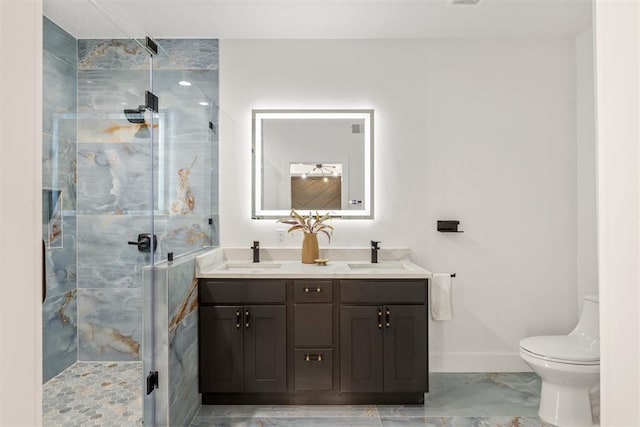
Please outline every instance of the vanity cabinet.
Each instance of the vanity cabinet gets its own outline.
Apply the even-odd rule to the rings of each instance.
[[[294,280],[292,284],[293,296],[293,316],[292,321],[293,341],[292,345],[293,371],[293,390],[298,391],[330,391],[334,389],[334,319],[333,284],[331,280]]]
[[[420,281],[354,281],[341,281],[340,316],[341,368],[340,373],[342,392],[414,392],[427,389],[427,359],[426,288],[425,283]]]
[[[427,280],[417,279],[392,280],[360,279],[333,280],[199,279],[199,338],[200,390],[203,394],[203,404],[240,404],[415,404],[424,402],[424,392],[428,391],[426,302]]]
[[[383,305],[379,306],[340,306],[341,377],[341,392],[409,392],[425,390],[427,381],[426,358],[426,314],[423,306],[403,305]]]
[[[205,281],[200,284],[199,331],[199,363],[200,393],[265,393],[286,391],[286,314],[284,282],[274,282],[237,284],[211,281]],[[245,302],[258,303],[268,301],[265,305],[253,304],[232,304]],[[226,292],[230,285],[234,287],[231,292]]]

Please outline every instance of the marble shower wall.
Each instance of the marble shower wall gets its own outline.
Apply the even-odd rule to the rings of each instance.
[[[142,270],[151,263],[150,254],[141,252],[126,242],[137,240],[138,234],[151,232],[153,226],[158,239],[155,262],[166,258],[169,251],[176,256],[218,244],[217,196],[218,146],[217,130],[218,40],[158,40],[160,51],[151,64],[148,52],[132,39],[79,39],[78,46],[77,206],[78,252],[78,360],[119,361],[140,360],[142,340]],[[143,104],[147,89],[159,97],[159,113],[153,120],[147,111],[138,116],[144,123],[130,123],[124,110],[136,110]],[[150,88],[151,67],[153,67],[153,88]],[[179,81],[189,81],[191,86],[178,85]]]
[[[76,39],[45,17],[43,23],[43,180],[42,185],[44,190],[62,191],[62,204],[56,211],[57,215],[62,214],[62,221],[49,222],[49,212],[43,212],[43,241],[52,241],[45,251],[46,298],[43,304],[43,384],[77,361],[77,315],[76,236],[76,137],[77,89]],[[50,228],[49,224],[55,225],[56,229]]]
[[[188,425],[195,416],[201,404],[201,396],[198,389],[198,314],[197,288],[198,282],[195,276],[195,254],[190,254],[172,263],[163,263],[154,269],[153,285],[151,285],[151,268],[145,268],[144,292],[146,303],[147,316],[155,319],[153,328],[145,326],[145,339],[154,343],[154,348],[145,347],[143,360],[144,372],[155,370],[159,371],[159,388],[155,392],[155,420],[150,419],[151,413],[145,413],[145,424],[154,422],[158,425]],[[152,306],[154,310],[153,315],[149,311]]]

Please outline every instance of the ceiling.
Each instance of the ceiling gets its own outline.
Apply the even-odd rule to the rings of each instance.
[[[44,14],[77,38],[100,38],[123,37],[123,32],[132,38],[148,34],[154,37],[242,39],[284,38],[289,39],[377,39],[400,38],[544,38],[573,37],[591,26],[591,0],[482,0],[478,6],[451,6],[447,0],[172,0],[44,0]],[[111,23],[103,14],[111,15]]]

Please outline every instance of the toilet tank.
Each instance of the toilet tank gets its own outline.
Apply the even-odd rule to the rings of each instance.
[[[590,295],[589,296],[585,296],[582,311],[577,325],[570,335],[577,335],[582,349],[590,353],[599,356],[599,300],[597,295]]]

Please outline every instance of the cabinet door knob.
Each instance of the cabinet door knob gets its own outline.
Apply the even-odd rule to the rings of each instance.
[[[378,328],[381,329],[383,325],[382,324],[382,310],[380,309],[378,309]]]
[[[322,289],[319,287],[317,287],[316,290],[317,293],[320,293]]]
[[[386,327],[389,328],[390,326],[390,310],[388,309],[386,309]]]
[[[239,329],[240,329],[241,325],[241,314],[240,310],[237,310],[236,313],[236,328]]]
[[[305,287],[304,290],[305,293],[309,293],[310,289],[307,287]]]
[[[248,309],[245,312],[245,328],[249,328],[250,326],[250,313]]]

